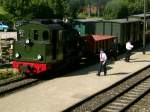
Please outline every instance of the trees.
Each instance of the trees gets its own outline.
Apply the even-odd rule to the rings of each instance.
[[[9,11],[9,14],[16,18],[19,18],[26,17],[31,14],[31,0],[4,0],[2,4],[4,8],[5,8],[8,13]]]
[[[49,0],[49,6],[52,8],[53,12],[55,18],[63,18],[64,15],[68,13],[66,12],[70,10],[67,9],[69,8],[68,5],[69,4],[67,0]]]
[[[104,18],[108,19],[121,18],[127,17],[127,16],[135,14],[143,13],[143,7],[144,9],[143,3],[144,5],[144,0],[113,0],[109,2],[108,2],[104,10]],[[145,0],[147,1],[147,9],[149,9],[150,5],[149,6],[150,2],[149,2],[150,0]]]
[[[113,0],[109,2],[108,3],[105,8],[104,10],[103,17],[106,19],[112,19],[119,18],[123,18],[128,16],[128,9],[127,2],[123,0],[124,1],[118,0]]]
[[[29,0],[24,0],[26,1],[22,0],[0,0],[0,6],[4,8],[7,13],[2,15],[1,17],[3,21],[7,21],[9,24],[13,25],[14,23],[14,21],[18,20],[16,19],[28,18],[32,18],[30,17],[32,14],[30,9],[31,5],[31,1]]]
[[[0,0],[0,4],[5,8],[8,13],[9,11],[9,14],[10,16],[18,19],[27,18],[55,18],[53,17],[58,18],[62,18],[64,14],[65,13],[69,10],[67,10],[68,8],[68,4],[67,0],[7,0],[3,1],[5,0]]]
[[[143,13],[144,1],[145,0],[131,0],[133,1],[127,0],[128,1],[128,5],[129,15],[141,13]],[[149,0],[147,0],[147,1],[148,1]],[[147,6],[148,6],[148,5],[147,4]]]
[[[2,15],[0,15],[0,19],[4,21],[10,22],[13,27],[14,25],[12,24],[14,24],[16,20],[25,19],[31,19],[38,18],[42,19],[57,18],[63,18],[63,17],[68,10],[69,13],[68,6],[68,0],[0,0],[0,6],[4,8],[7,13]]]
[[[77,15],[82,8],[84,4],[82,3],[84,3],[83,0],[69,0],[69,7],[67,8],[71,11],[67,11],[70,13],[66,13],[71,17],[73,18],[77,17]]]
[[[44,18],[63,18],[63,16],[68,16],[72,18],[76,18],[79,13],[85,14],[86,12],[87,16],[89,11],[88,7],[88,5],[90,9],[93,8],[97,7],[96,14],[94,14],[98,16],[103,14],[104,18],[108,19],[119,18],[123,18],[129,15],[140,13],[143,13],[143,0],[0,0],[0,6],[3,6],[8,13],[7,16],[12,20],[20,19]],[[107,4],[105,7],[104,11],[100,10],[107,2]],[[80,10],[84,8],[84,10]],[[94,10],[92,9],[94,12],[95,10],[94,8]],[[146,5],[149,6],[150,8],[150,5]],[[146,0],[149,1],[150,1],[150,0]],[[88,14],[91,15],[93,14]]]
[[[47,0],[33,0],[32,3],[30,10],[31,9],[32,16],[33,14],[32,18],[42,18],[40,19],[45,18],[50,18],[54,15],[53,14],[52,8],[50,8]]]
[[[63,18],[64,14],[68,11],[68,4],[67,0],[33,0],[32,4],[32,8],[30,9],[32,9],[33,17],[36,18]]]

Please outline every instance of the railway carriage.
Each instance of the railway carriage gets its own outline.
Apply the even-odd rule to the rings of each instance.
[[[87,56],[94,56],[98,54],[99,54],[99,50],[102,48],[103,48],[105,52],[106,52],[109,57],[110,53],[110,50],[114,40],[115,39],[117,38],[115,36],[105,35],[89,35],[81,37],[84,41],[85,45],[85,50],[87,51],[85,51]]]
[[[104,22],[105,26],[105,30],[104,34],[107,34],[112,35],[118,37],[118,42],[122,45],[124,45],[127,41],[131,39],[132,41],[136,43],[140,41],[141,39],[142,41],[143,31],[143,26],[139,20],[132,18],[128,19],[130,18],[127,18],[123,19],[117,19],[106,21]]]
[[[97,27],[100,22],[101,24],[102,20],[102,19],[95,18],[91,19],[93,18],[89,19],[75,19],[72,24],[75,29],[79,32],[81,36],[84,36],[98,34],[96,33],[98,29],[98,32],[100,30],[99,27]]]
[[[74,25],[73,23],[74,28],[80,32],[82,36],[91,35],[108,35],[117,37],[117,40],[120,46],[121,51],[125,50],[124,45],[125,47],[125,43],[129,40],[132,39],[132,40],[136,45],[137,43],[136,47],[137,46],[142,43],[141,42],[143,34],[143,26],[142,21],[134,18],[126,18],[124,19],[116,19],[112,20],[92,19],[87,19],[83,20],[83,19],[74,20]]]

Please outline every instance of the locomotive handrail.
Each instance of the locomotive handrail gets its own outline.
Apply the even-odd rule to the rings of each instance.
[[[50,42],[46,41],[34,41],[34,43],[43,44],[50,44]],[[25,44],[25,40],[19,40],[21,41],[16,41],[16,43],[21,44]]]

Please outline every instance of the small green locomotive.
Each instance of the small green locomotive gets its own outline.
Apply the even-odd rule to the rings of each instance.
[[[78,45],[78,39],[79,35],[77,31],[72,28],[69,24],[64,23],[60,21],[55,20],[55,22],[50,20],[49,24],[43,24],[40,22],[31,22],[28,24],[23,25],[18,28],[17,37],[18,35],[18,39],[15,43],[14,41],[13,56],[13,68],[16,68],[23,72],[27,73],[38,74],[54,68],[55,65],[62,63],[66,63],[71,61],[72,60],[76,60],[78,57]]]

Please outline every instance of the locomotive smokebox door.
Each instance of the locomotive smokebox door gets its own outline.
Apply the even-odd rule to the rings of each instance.
[[[32,24],[27,24],[19,27],[18,36],[18,41],[15,42],[14,47],[14,56],[13,60],[19,61],[20,59],[23,62],[32,62],[45,63],[46,61],[45,54],[46,56],[46,51],[45,49],[50,45],[48,39],[49,41],[49,27],[48,29],[45,25],[30,23]],[[43,37],[44,35],[44,39]]]

